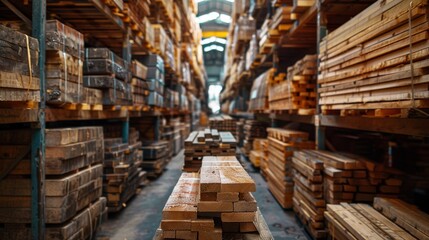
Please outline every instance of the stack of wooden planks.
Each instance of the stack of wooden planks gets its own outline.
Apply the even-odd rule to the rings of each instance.
[[[216,129],[210,129],[208,128],[203,131],[195,131],[191,132],[187,139],[185,139],[184,163],[183,170],[189,172],[196,172],[200,170],[202,162],[203,157],[208,156],[237,156],[236,148],[237,144],[235,139],[230,132],[220,132]]]
[[[253,166],[259,168],[261,164],[262,158],[264,157],[263,144],[268,140],[264,138],[255,138],[253,142],[253,147],[251,151],[250,150],[250,154],[249,158]]]
[[[198,216],[205,217],[212,217],[220,219],[222,232],[232,232],[236,233],[243,232],[257,232],[254,222],[257,209],[257,203],[251,193],[256,191],[256,185],[251,177],[247,173],[235,157],[221,157],[204,157],[200,173],[199,201],[197,206]]]
[[[265,180],[267,179],[268,167],[269,158],[268,145],[268,139],[264,140],[266,141],[262,141],[261,146],[262,144],[262,156],[260,166],[260,171],[261,175]]]
[[[287,74],[281,73],[276,76],[270,83],[268,96],[269,100],[269,106],[270,110],[285,110],[291,113],[303,115],[310,115],[315,113],[316,101],[316,85],[317,63],[317,55],[306,55],[304,58],[298,61],[292,66],[287,68]]]
[[[2,44],[0,52],[0,102],[25,102],[27,101],[40,102],[40,85],[38,59],[39,57],[39,45],[38,40],[27,35],[0,25],[0,40]]]
[[[251,89],[250,96],[249,111],[252,112],[264,112],[269,108],[268,105],[268,83],[272,81],[271,79],[274,77],[275,69],[273,68],[258,76],[254,81]]]
[[[183,173],[166,204],[163,210],[163,216],[159,232],[161,234],[153,239],[228,239],[233,236],[243,239],[273,239],[258,209],[257,204],[250,192],[256,191],[256,186],[254,182],[235,157],[204,157],[200,173]]]
[[[142,168],[148,172],[148,177],[152,178],[156,178],[160,176],[163,172],[166,165],[171,160],[170,153],[171,150],[169,146],[167,141],[156,141],[149,144],[144,144],[146,145],[140,148],[143,152],[143,157]]]
[[[56,20],[51,20],[46,22],[46,67],[47,101],[52,104],[81,103],[86,103],[85,94],[93,90],[83,89],[83,79],[84,45],[84,35]],[[92,95],[96,95],[100,96],[99,90],[94,90]],[[101,103],[101,97],[99,103]]]
[[[305,149],[314,149],[314,142],[308,140],[308,133],[299,131],[276,128],[267,128],[268,136],[268,161],[267,180],[269,189],[283,208],[292,208],[293,202],[292,200],[294,188],[292,166],[292,156],[294,151]]]
[[[374,208],[382,213],[385,217],[389,219],[396,224],[407,231],[417,239],[429,239],[429,215],[425,213],[420,210],[415,206],[398,199],[376,197],[374,200]]]
[[[142,42],[148,50],[152,50],[154,46],[154,35],[152,27],[147,18],[150,14],[149,4],[150,6],[150,0],[127,0],[124,4],[123,16],[122,18],[124,22],[130,24],[132,32],[136,35],[141,37]]]
[[[408,117],[410,108],[429,108],[428,74],[428,41],[429,37],[427,32],[428,24],[427,0],[418,0],[413,2],[397,0],[387,2],[380,0],[325,37],[320,45],[320,72],[318,79],[320,97],[319,103],[326,114],[339,111],[343,114],[347,114],[348,110],[354,110],[352,113],[379,117],[394,116]]]
[[[386,196],[397,197],[400,192],[402,183],[401,176],[398,172],[386,169],[380,164],[375,163],[361,157],[348,154],[333,153],[325,151],[307,150],[300,150],[293,153],[292,163],[294,184],[293,201],[293,208],[313,237],[324,239],[326,236],[323,213],[326,209],[326,204],[337,204],[345,202],[364,202],[371,203],[376,196]]]
[[[130,134],[130,138],[129,143],[123,143],[121,138],[105,138],[104,141],[105,150],[104,169],[104,179],[103,190],[104,194],[107,198],[107,203],[109,212],[118,212],[124,207],[129,199],[134,196],[138,187],[146,177],[146,173],[141,171],[142,153],[139,149],[142,143],[138,140],[138,132],[134,130],[137,134]]]
[[[307,228],[314,239],[326,239],[326,233],[324,220],[324,212],[326,209],[326,203],[324,199],[323,165],[323,161],[318,160],[317,155],[311,150],[304,150],[300,151],[294,151],[292,159],[292,169],[294,183],[293,202],[293,208],[302,222]]]
[[[238,121],[236,121],[236,133],[235,135],[237,142],[238,147],[242,147],[243,146],[244,138],[244,129],[245,119],[241,119]]]
[[[266,138],[267,134],[266,129],[268,127],[268,123],[254,120],[246,120],[244,127],[244,136],[243,147],[241,150],[242,154],[247,157],[250,155],[250,151],[252,150],[253,144],[254,139],[259,138]]]
[[[107,48],[86,48],[85,51],[84,74],[83,82],[85,87],[91,88],[102,89],[103,101],[103,105],[130,105],[131,101],[131,97],[129,81],[129,72],[127,68],[129,63],[120,58]]]
[[[99,127],[81,127],[77,128],[46,129],[45,191],[45,212],[46,236],[57,236],[49,239],[68,239],[77,238],[86,239],[93,235],[101,221],[102,215],[107,213],[106,204],[106,199],[102,197],[102,183],[103,167],[101,163],[103,159],[103,129]],[[1,132],[1,161],[11,163],[1,170],[7,177],[0,179],[0,220],[2,224],[0,228],[0,239],[31,239],[31,230],[28,225],[31,221],[32,215],[31,199],[32,195],[30,173],[30,151],[32,131],[20,130],[6,130]]]
[[[132,102],[134,106],[138,107],[142,107],[146,103],[145,99],[148,94],[149,94],[148,90],[149,90],[147,82],[145,81],[147,77],[147,67],[138,61],[137,60],[133,60],[131,66],[131,71],[132,75],[131,84]],[[137,108],[136,110],[141,110],[141,108]]]
[[[215,232],[213,220],[198,219],[197,214],[197,209],[199,182],[200,181],[198,173],[182,173],[168,200],[163,209],[162,214],[161,228],[162,230],[162,239],[173,239],[177,238],[182,239],[197,239],[199,231],[209,232],[213,234]]]
[[[210,117],[209,120],[209,125],[211,129],[215,129],[219,131],[220,132],[230,132],[234,134],[236,132],[237,122],[235,119],[228,115],[219,115],[221,116]],[[237,135],[233,135],[236,137],[237,139]]]
[[[409,233],[384,216],[369,205],[365,204],[354,204],[342,203],[339,205],[334,205],[328,204],[325,214],[328,224],[329,232],[333,240],[360,239],[428,239],[428,235],[424,235],[424,237],[413,236],[414,230]],[[428,219],[426,214],[426,222],[419,222],[414,216],[411,218],[403,217],[415,225],[410,227],[417,232],[420,226],[427,230]]]
[[[159,107],[163,107],[163,100],[165,80],[164,69],[164,60],[158,55],[152,54],[143,56],[140,60],[147,68],[146,82],[147,82],[149,93],[146,98],[146,103],[150,106]]]

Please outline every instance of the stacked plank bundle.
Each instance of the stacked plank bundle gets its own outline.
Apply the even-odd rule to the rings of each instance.
[[[40,85],[38,61],[39,55],[39,44],[37,40],[24,34],[0,25],[0,40],[2,43],[2,47],[0,51],[0,102],[25,102],[27,101],[40,102]]]
[[[56,20],[51,20],[46,22],[46,67],[47,101],[52,104],[81,103],[86,103],[84,94],[91,92],[93,96],[101,95],[95,90],[83,89],[83,74],[84,48],[84,38],[82,34]],[[94,103],[99,103],[102,101],[96,101]]]
[[[160,176],[164,170],[164,169],[167,164],[171,159],[170,155],[171,150],[168,141],[156,141],[149,144],[146,143],[141,149],[143,152],[143,157],[142,168],[148,172],[148,177],[152,178],[156,178]]]
[[[149,90],[147,82],[145,81],[147,77],[147,67],[138,61],[134,60],[132,62],[131,69],[132,77],[131,82],[131,86],[132,100],[133,106],[140,107],[146,104],[146,98],[149,93],[148,89]],[[136,109],[139,110],[140,108]]]
[[[292,199],[294,186],[293,180],[292,163],[292,156],[294,151],[305,149],[314,149],[314,142],[308,140],[308,133],[298,131],[275,128],[267,128],[268,136],[268,163],[267,180],[269,189],[283,208],[292,208],[293,203]]]
[[[326,208],[326,203],[331,204],[336,204],[344,202],[372,202],[375,196],[388,196],[395,197],[400,193],[402,181],[395,171],[393,173],[383,168],[381,164],[374,163],[360,157],[347,154],[330,153],[325,151],[307,150],[293,152],[292,162],[294,183],[293,202],[293,208],[307,228],[314,238],[325,238],[324,212]]]
[[[427,99],[429,98],[427,69],[428,65],[428,43],[427,27],[428,21],[427,0],[413,1],[410,7],[410,2],[398,0],[387,2],[380,0],[325,37],[320,45],[321,51],[319,57],[321,64],[318,78],[320,97],[319,103],[326,114],[335,109],[347,115],[350,109],[352,113],[376,116],[407,116],[409,108],[429,108]]]
[[[249,111],[254,112],[263,112],[268,109],[268,83],[272,81],[271,79],[274,77],[275,69],[273,68],[263,73],[254,80],[251,90],[250,95]]]
[[[163,106],[164,82],[164,62],[159,55],[146,55],[140,59],[143,64],[147,67],[147,72],[146,81],[148,85],[149,93],[147,97],[146,102],[149,106],[159,107]]]
[[[317,152],[310,150],[303,150],[293,152],[292,165],[292,172],[294,184],[293,201],[293,208],[302,222],[307,228],[314,239],[326,239],[326,227],[324,221],[324,212],[326,209],[326,203],[324,197],[324,188],[323,175],[324,163],[317,158]]]
[[[215,129],[206,129],[203,131],[193,131],[185,141],[184,162],[183,170],[189,172],[195,172],[199,171],[201,166],[203,157],[208,156],[236,156],[236,146],[237,144],[235,139],[230,132],[219,132]]]
[[[340,205],[328,205],[325,214],[327,221],[328,219],[329,232],[333,240],[348,239],[429,239],[428,230],[429,216],[417,210],[416,208],[407,209],[417,215],[410,215],[409,212],[402,212],[407,215],[397,216],[401,219],[395,224],[396,220],[392,221],[387,217],[382,214],[367,204],[351,204],[343,203]],[[391,205],[383,206],[383,210],[385,208],[390,210]],[[400,221],[404,219],[404,223]]]
[[[280,74],[274,78],[269,87],[269,106],[270,110],[287,110],[291,113],[297,113],[301,115],[315,114],[316,100],[316,85],[317,63],[317,55],[306,55],[306,56],[287,69],[287,74]]]
[[[154,239],[224,239],[231,236],[240,237],[244,239],[251,239],[255,238],[270,239],[272,238],[266,228],[264,221],[257,208],[257,204],[250,192],[256,191],[256,185],[235,157],[204,157],[200,175],[197,173],[183,173],[166,204],[163,211],[163,215],[161,223],[160,238],[155,237]]]
[[[254,139],[259,138],[266,138],[267,136],[266,128],[268,127],[268,123],[266,122],[262,122],[254,120],[246,120],[244,127],[244,138],[243,147],[241,150],[242,154],[244,154],[247,158],[250,154],[251,149],[252,151],[253,143]]]
[[[269,156],[268,149],[268,139],[265,139],[267,140],[261,142],[262,150],[262,156],[260,164],[260,172],[262,176],[265,180],[267,179],[268,169]]]
[[[253,147],[251,151],[250,150],[250,154],[249,158],[253,166],[259,168],[263,157],[264,157],[263,146],[262,146],[267,140],[268,139],[260,138],[255,138],[253,142]]]
[[[219,131],[220,132],[228,132],[235,133],[236,131],[237,121],[233,118],[231,116],[225,115],[219,115],[221,116],[211,117],[209,119],[209,125],[211,129],[215,129]]]
[[[411,234],[418,239],[429,239],[429,215],[425,213],[420,210],[415,206],[398,199],[378,197],[374,199],[374,208],[379,211],[387,218],[407,231]]]
[[[100,223],[102,216],[107,213],[106,204],[106,199],[102,197],[102,181],[103,167],[101,163],[103,159],[103,129],[99,127],[82,127],[78,128],[46,129],[45,192],[45,210],[46,236],[55,236],[55,239],[86,239],[93,235]],[[31,131],[19,130],[1,132],[1,162],[10,162],[9,166],[3,164],[1,171],[6,173],[7,177],[0,180],[0,220],[2,224],[0,228],[0,239],[31,239],[31,230],[28,225],[31,221],[32,216],[31,199],[32,194],[30,177],[31,171],[30,153]]]
[[[138,139],[138,132],[134,130],[130,135],[129,143],[122,143],[122,138],[105,138],[104,141],[105,148],[104,171],[104,181],[103,190],[104,194],[107,198],[107,203],[109,212],[116,212],[122,209],[127,201],[134,195],[141,182],[145,180],[146,173],[141,171],[142,153],[139,149],[141,147],[141,143]]]
[[[130,105],[131,101],[131,97],[129,81],[128,63],[114,54],[113,52],[106,48],[85,48],[84,77],[84,86],[91,88],[102,89],[103,105]]]
[[[123,13],[124,14],[123,21],[130,24],[132,30],[137,36],[141,36],[141,39],[144,45],[151,51],[155,45],[154,42],[154,34],[152,26],[147,18],[150,14],[150,8],[149,10],[150,0],[126,0],[124,4],[124,8]]]

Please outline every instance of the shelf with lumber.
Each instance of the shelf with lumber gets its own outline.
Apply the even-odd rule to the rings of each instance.
[[[74,1],[54,0],[47,2],[47,9],[48,15],[59,20],[64,23],[72,27],[85,35],[87,41],[95,45],[102,44],[102,45],[111,49],[118,53],[122,52],[124,37],[132,23],[127,23],[123,20],[126,16],[124,11],[110,7],[100,0],[82,0]],[[144,54],[149,52],[143,42],[143,37],[135,34],[131,39],[133,43],[133,47],[134,53]]]
[[[310,124],[314,124],[315,122],[315,115],[305,115],[291,114],[287,112],[282,112],[276,111],[278,112],[271,112],[269,116],[271,119],[276,120],[291,122],[296,122]]]
[[[58,108],[46,108],[45,111],[45,116],[46,122],[66,121],[83,120],[93,120],[122,119],[126,119],[128,115],[128,110],[125,108],[116,109],[108,110],[73,110]]]
[[[295,19],[291,28],[284,34],[283,34],[278,43],[280,48],[315,48],[317,45],[317,19],[318,11],[317,0],[311,5],[308,3],[312,1],[296,0],[291,9],[291,19]],[[329,31],[334,29],[346,22],[352,17],[359,13],[375,1],[374,0],[356,1],[326,0],[321,1],[321,9],[323,12],[325,18],[320,21],[325,21]]]
[[[24,123],[34,123],[38,121],[38,117],[39,111],[38,109],[21,109],[5,108],[1,108],[0,111],[0,124]]]
[[[356,116],[347,116],[325,115],[320,116],[320,125],[322,126],[351,129],[366,131],[381,132],[385,133],[405,135],[426,137],[429,136],[429,128],[427,127],[429,123],[429,119],[419,118],[372,118]]]

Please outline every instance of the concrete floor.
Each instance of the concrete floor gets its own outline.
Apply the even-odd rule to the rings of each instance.
[[[181,174],[181,170],[183,162],[183,152],[181,152],[169,163],[165,172],[156,180],[151,182],[146,186],[133,198],[129,201],[128,206],[119,213],[114,215],[109,215],[109,219],[103,224],[98,232],[97,236],[102,237],[107,237],[113,240],[148,240],[152,238],[161,221],[162,210],[177,181]],[[243,160],[246,169],[257,184],[257,191],[254,195],[258,203],[260,209],[275,239],[309,239],[305,234],[303,230],[298,224],[294,216],[293,211],[284,211],[276,201],[268,190],[267,185],[259,173],[252,168],[249,162]]]

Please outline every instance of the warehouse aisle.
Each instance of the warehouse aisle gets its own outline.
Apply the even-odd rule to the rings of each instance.
[[[130,201],[128,206],[116,215],[110,215],[108,221],[102,224],[101,228],[97,235],[102,239],[119,240],[142,240],[151,239],[159,225],[163,207],[181,174],[181,170],[183,162],[183,150],[170,162],[162,176],[156,180],[151,182],[139,193]],[[304,234],[302,229],[298,226],[292,211],[283,211],[269,191],[266,183],[258,172],[253,169],[248,161],[244,160],[246,169],[257,184],[257,191],[254,195],[258,203],[258,205],[275,239],[282,239],[286,240],[299,239],[307,239]]]
[[[252,167],[250,162],[246,160],[242,159],[242,163],[244,163],[246,169],[249,174],[254,180],[257,186],[257,191],[253,194],[263,215],[272,234],[275,239],[290,240],[297,239],[302,240],[307,239],[311,239],[304,233],[304,229],[300,227],[296,220],[294,212],[292,210],[288,211],[284,211],[269,191],[266,181],[262,177],[260,173]]]
[[[152,239],[160,223],[161,219],[162,209],[178,180],[182,172],[183,158],[183,149],[178,155],[173,158],[162,175],[157,180],[152,181],[139,192],[129,203],[128,207],[116,215],[109,215],[109,219],[102,225],[98,235],[110,238],[110,240],[141,240]]]

